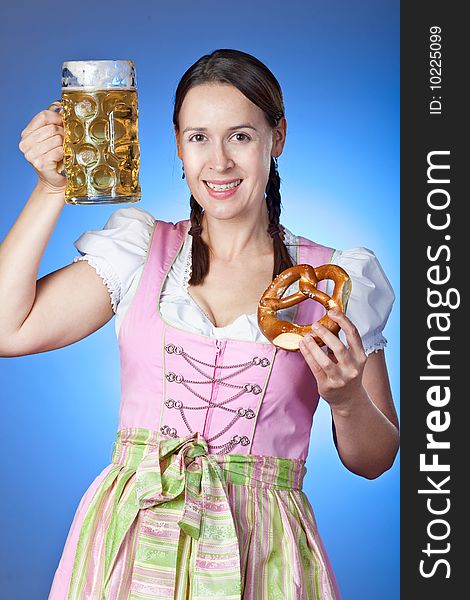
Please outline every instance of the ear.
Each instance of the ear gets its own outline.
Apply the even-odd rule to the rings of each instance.
[[[174,130],[177,148],[178,156],[182,161],[182,156],[180,142],[180,136],[179,132],[176,127],[177,126],[174,126]]]
[[[285,117],[282,117],[279,121],[277,126],[273,131],[273,145],[272,149],[271,154],[276,157],[280,156],[282,153],[286,138],[287,121]]]

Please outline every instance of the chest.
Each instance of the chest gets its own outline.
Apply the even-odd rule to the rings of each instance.
[[[256,313],[259,300],[262,294],[272,281],[273,263],[273,256],[266,256],[252,260],[240,261],[236,264],[229,264],[212,260],[209,272],[204,281],[196,286],[189,285],[188,291],[194,300],[205,313],[215,327],[225,327],[237,319],[240,315]]]

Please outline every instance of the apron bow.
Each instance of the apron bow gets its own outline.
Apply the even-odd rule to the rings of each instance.
[[[192,437],[164,439],[156,449],[147,454],[136,469],[136,495],[139,509],[146,509],[178,498],[184,493],[183,515],[177,523],[183,531],[195,539],[199,539],[201,531],[201,522],[205,511],[204,498],[211,481],[223,487],[224,483],[222,470],[216,461],[212,459],[208,453],[207,443],[197,431]]]

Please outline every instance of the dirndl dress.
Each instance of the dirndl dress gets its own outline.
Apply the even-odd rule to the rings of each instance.
[[[49,600],[208,600],[340,600],[339,590],[317,527],[312,507],[302,488],[313,417],[319,398],[315,379],[300,353],[290,352],[265,343],[215,339],[173,327],[163,319],[158,307],[163,284],[188,230],[189,222],[155,222],[139,287],[124,318],[118,337],[121,362],[121,401],[118,432],[110,465],[96,478],[82,498],[74,518],[50,592]],[[297,261],[317,265],[328,262],[333,250],[302,238]],[[300,303],[295,322],[313,322],[324,314],[318,303]]]

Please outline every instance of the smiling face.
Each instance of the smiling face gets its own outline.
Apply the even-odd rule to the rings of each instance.
[[[271,156],[280,156],[284,144],[286,123],[283,117],[276,128],[270,127],[262,110],[248,99],[235,87],[229,84],[212,83],[195,86],[187,92],[179,113],[179,131],[175,131],[177,140],[178,156],[183,160],[186,179],[192,194],[208,216],[220,219],[229,219],[251,216],[257,219],[266,205],[264,195],[269,175]]]

